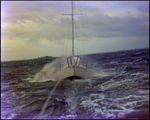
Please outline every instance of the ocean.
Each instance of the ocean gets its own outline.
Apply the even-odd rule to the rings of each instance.
[[[54,91],[43,114],[40,118],[45,119],[149,119],[149,47],[144,49],[139,49],[97,54],[85,55],[81,56],[83,61],[88,61],[88,69],[95,73],[90,78],[86,79],[62,80],[58,85]],[[52,58],[48,59],[42,59],[15,61],[1,62],[1,119],[38,119],[41,112],[43,106],[49,95],[58,81],[53,75],[59,68],[59,63],[67,64],[63,61],[67,58]],[[84,66],[86,63],[80,63]]]

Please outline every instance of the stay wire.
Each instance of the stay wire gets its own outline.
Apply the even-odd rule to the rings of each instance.
[[[85,41],[87,45],[87,54],[89,54],[89,46],[87,40]],[[84,31],[85,31],[84,27],[84,23],[83,22],[83,27]],[[85,35],[84,38],[83,43],[85,39]],[[83,21],[83,19],[81,20]],[[85,48],[85,50],[86,50],[86,49]],[[85,54],[86,54],[86,53],[85,52]]]
[[[63,5],[62,18],[62,57],[63,55],[63,18],[64,8],[65,4]]]
[[[68,31],[68,35],[66,47],[65,53],[67,56],[67,50],[68,44],[69,36],[71,29],[71,22],[70,20],[70,25]]]
[[[81,6],[80,2],[79,0],[79,4],[82,17],[82,49],[83,47],[82,51],[84,55],[84,46],[83,33],[83,18]]]
[[[62,57],[63,55],[63,14],[62,16]]]
[[[80,45],[78,40],[76,40],[76,44],[77,42],[76,46],[79,47],[79,51],[77,48],[77,55],[80,54],[81,54]],[[75,27],[76,39],[78,38],[77,32],[76,28],[77,30],[76,23],[75,25],[74,23]]]

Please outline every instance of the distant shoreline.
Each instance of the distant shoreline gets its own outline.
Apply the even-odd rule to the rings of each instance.
[[[44,58],[45,57],[40,57],[38,58],[29,59],[17,60],[5,61],[1,61],[1,63],[6,62],[17,62],[30,61],[35,61],[48,60],[55,59],[57,57]]]
[[[19,61],[17,62],[21,61],[19,62],[24,61],[31,61],[35,60],[33,61],[40,60],[51,59],[55,59],[60,57],[62,56],[57,57],[49,56],[46,58],[46,56],[42,56],[44,57],[41,57],[29,59],[15,60],[5,61],[1,61],[1,63],[6,62],[15,62]],[[108,52],[98,53],[84,54],[82,56],[94,55],[99,54],[104,54],[111,53],[120,52],[131,51],[140,50],[149,49],[149,47],[145,47],[147,48],[141,48],[126,50],[121,50]]]

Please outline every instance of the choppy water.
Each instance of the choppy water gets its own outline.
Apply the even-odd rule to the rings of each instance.
[[[102,119],[131,118],[149,118],[149,49],[142,49],[140,50],[135,50],[129,51],[99,54],[84,56],[83,57],[84,60],[88,60],[89,66],[88,64],[89,69],[93,71],[95,75],[88,79],[74,80],[64,80],[59,83],[50,100],[42,118],[52,119],[77,119],[81,118],[88,119]],[[47,64],[39,61],[29,62],[18,62],[20,63],[11,62],[1,63],[2,67],[1,68],[1,119],[21,119],[25,118],[33,119],[38,117],[45,102],[52,89],[53,89],[57,82],[57,80],[53,78],[53,73],[58,69],[57,64],[65,58],[60,58],[51,61]]]

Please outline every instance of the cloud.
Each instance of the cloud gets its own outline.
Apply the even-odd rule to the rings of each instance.
[[[64,14],[71,13],[71,2],[66,1],[62,2],[50,1],[2,1],[1,10],[1,36],[3,45],[2,49],[4,53],[11,52],[9,53],[15,52],[13,53],[19,54],[18,50],[22,50],[22,54],[29,53],[28,47],[35,48],[32,49],[37,56],[41,49],[43,51],[50,50],[49,47],[50,45],[53,49],[61,47],[61,43],[65,46],[66,40],[71,41],[71,36],[72,32],[71,25],[71,16],[62,16],[63,12]],[[120,46],[122,46],[126,41],[128,45],[132,44],[129,48],[133,48],[131,46],[140,47],[141,44],[142,48],[144,45],[147,46],[146,43],[149,44],[148,40],[149,34],[149,1],[84,1],[78,2],[74,2],[75,7],[74,13],[81,13],[82,10],[83,16],[74,16],[75,30],[74,35],[76,40],[82,43],[82,39],[84,43],[85,42],[90,43],[91,47],[94,47],[93,53],[94,52],[106,51],[106,47],[105,49],[96,51],[94,46],[101,44],[108,46],[112,46],[108,42],[111,40],[117,43],[114,49],[119,49],[124,48]],[[59,54],[61,48],[57,51],[56,49],[54,55]],[[48,54],[53,54],[52,49]],[[140,39],[144,41],[142,45]],[[87,49],[87,45],[85,45],[85,49]],[[81,27],[83,22],[83,28]]]
[[[4,2],[4,9],[6,5],[8,9],[9,8],[6,13],[3,18],[4,18],[4,22],[2,23],[8,24],[8,29],[6,30],[3,26],[2,29],[7,35],[13,37],[17,36],[24,37],[29,37],[31,36],[39,38],[46,38],[50,40],[52,38],[57,40],[61,40],[61,36],[62,32],[60,28],[62,23],[61,18],[61,17],[57,18],[58,17],[53,16],[52,11],[55,10],[57,14],[55,15],[60,15],[60,13],[56,7],[59,7],[59,9],[63,9],[63,6],[58,2],[15,2],[11,4],[11,2]],[[141,13],[139,16],[136,16],[132,13],[128,11],[129,7],[126,11],[126,15],[124,12],[124,15],[120,16],[119,14],[113,16],[106,13],[110,13],[105,9],[103,7],[103,10],[99,7],[96,5],[105,4],[104,2],[90,2],[83,5],[83,13],[84,25],[86,25],[87,33],[91,36],[93,36],[89,34],[92,33],[94,38],[94,36],[101,37],[98,35],[102,35],[102,37],[107,37],[124,36],[128,35],[131,36],[134,34],[141,35],[148,34],[148,32],[142,32],[143,30],[146,31],[148,30],[148,24],[149,16]],[[134,5],[129,3],[131,2],[108,2],[107,0],[108,7],[112,9],[116,8],[116,6],[120,9],[125,9],[125,6],[132,7]],[[70,23],[69,25],[71,19],[68,19],[68,17],[62,17],[64,18],[64,23],[63,21],[65,28],[68,24],[70,28]],[[75,20],[76,25],[80,24],[81,26],[81,17],[77,17],[75,18],[79,18],[76,22]],[[143,7],[139,7],[141,6],[137,4],[135,8],[141,11]],[[66,35],[64,31],[64,36],[68,35],[67,34]],[[143,4],[144,7],[147,4]],[[8,14],[9,12],[14,14]],[[68,3],[68,7],[69,5],[71,3]],[[11,21],[9,22],[7,23],[7,21]],[[21,7],[24,6],[26,7]],[[102,10],[103,12],[100,11]],[[50,13],[48,12],[51,11]],[[13,31],[14,33],[11,32]],[[106,33],[108,32],[109,34]]]
[[[88,31],[87,34],[94,34],[90,36],[94,37],[113,37],[120,36],[124,37],[129,36],[140,36],[149,35],[149,16],[141,13],[137,16],[136,17],[133,13],[127,14],[125,14],[121,16],[111,16],[106,14],[101,13],[94,15],[90,17],[86,15],[84,18],[86,21],[83,23],[87,25],[87,27],[86,27]]]

